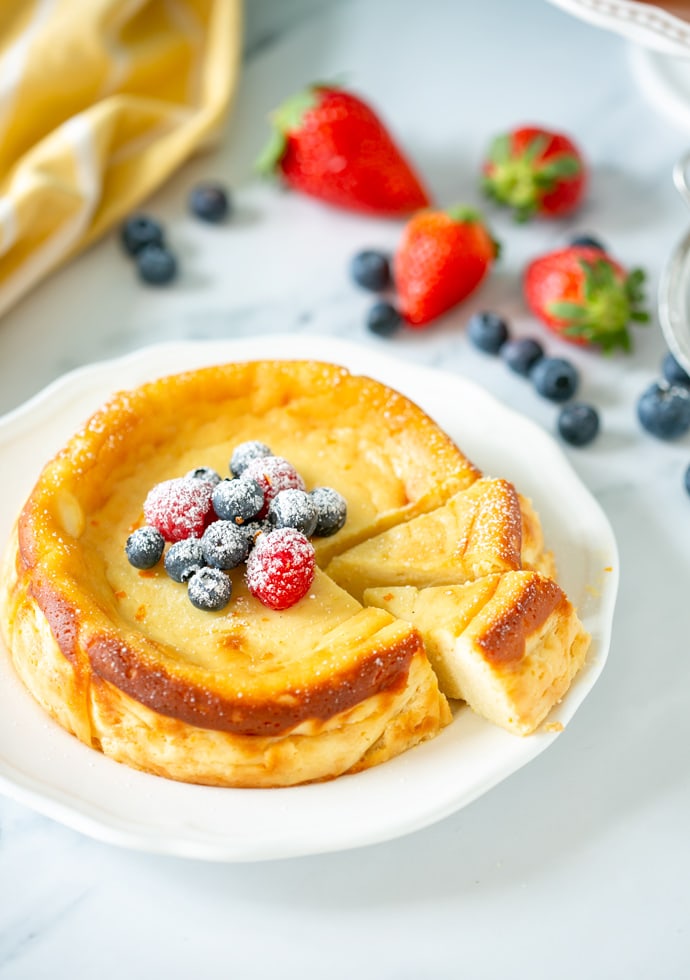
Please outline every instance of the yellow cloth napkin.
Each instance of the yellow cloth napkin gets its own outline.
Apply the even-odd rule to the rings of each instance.
[[[236,86],[241,45],[241,0],[16,0],[0,4],[0,314],[52,269],[126,215],[218,128]]]

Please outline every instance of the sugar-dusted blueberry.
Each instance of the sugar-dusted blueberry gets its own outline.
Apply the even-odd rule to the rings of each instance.
[[[270,503],[267,518],[275,528],[291,527],[301,532],[309,538],[314,532],[318,517],[317,507],[311,495],[300,489],[291,488],[279,492]]]
[[[467,328],[468,336],[473,345],[485,352],[494,355],[498,353],[509,338],[509,328],[505,319],[493,312],[484,311],[477,313],[470,318]]]
[[[582,447],[593,441],[599,432],[600,426],[600,420],[598,412],[592,405],[581,402],[573,402],[564,406],[560,411],[557,422],[558,432],[565,442],[573,446]]]
[[[579,385],[579,373],[572,363],[562,358],[554,357],[544,357],[535,364],[529,375],[538,394],[545,398],[555,402],[564,402],[574,396]]]
[[[366,319],[366,324],[369,331],[381,337],[391,337],[399,328],[402,321],[401,315],[397,308],[390,303],[381,301],[376,303],[369,309]]]
[[[344,526],[347,516],[347,503],[344,497],[335,489],[328,487],[316,487],[311,492],[311,496],[316,506],[317,512],[317,520],[313,535],[324,537],[333,535]]]
[[[655,382],[644,391],[637,403],[637,413],[640,423],[645,430],[655,437],[666,440],[673,440],[685,434],[690,428],[690,389],[682,385],[671,385],[661,382]]]
[[[241,476],[248,465],[255,459],[267,457],[272,455],[271,448],[262,442],[253,440],[244,442],[235,447],[230,462],[229,468],[233,476],[237,477]]]
[[[137,569],[149,569],[157,565],[163,554],[166,540],[157,528],[150,526],[143,526],[132,532],[127,539],[125,548],[127,558],[130,564]]]
[[[253,548],[259,536],[276,529],[267,517],[262,519],[252,521],[240,526],[240,530],[246,535],[248,552]]]
[[[243,528],[231,521],[223,520],[218,520],[207,528],[201,540],[201,548],[205,564],[225,570],[235,568],[245,560],[249,551],[249,542],[248,537]]]
[[[350,274],[354,282],[361,287],[372,292],[380,292],[386,289],[391,283],[390,264],[388,255],[376,250],[364,250],[354,255],[350,264]]]
[[[225,220],[231,212],[231,201],[227,189],[217,182],[202,182],[191,190],[188,201],[190,210],[198,218],[209,223],[219,223]]]
[[[197,608],[204,611],[218,611],[227,605],[232,595],[232,583],[228,575],[220,569],[211,567],[204,567],[193,574],[187,584],[189,601]]]
[[[185,478],[205,481],[214,486],[221,482],[221,476],[217,471],[209,467],[202,466],[189,471],[185,476]]]
[[[254,479],[243,476],[237,479],[223,480],[213,489],[212,500],[214,511],[220,519],[241,524],[254,518],[263,510],[265,500],[264,490],[260,484]]]
[[[499,355],[509,369],[522,376],[528,376],[535,365],[544,355],[543,347],[538,340],[531,338],[508,339],[500,348]]]
[[[683,367],[670,351],[664,357],[662,363],[662,373],[665,380],[671,384],[679,384],[690,388],[690,376]]]
[[[140,279],[150,285],[163,285],[172,281],[177,276],[177,261],[175,257],[165,246],[157,244],[147,244],[136,253],[135,259]]]
[[[570,246],[579,247],[586,247],[596,249],[602,252],[606,252],[606,247],[599,238],[588,234],[578,234],[570,238],[569,242]]]
[[[151,245],[163,246],[164,240],[163,228],[160,223],[153,218],[145,214],[135,214],[126,220],[121,229],[121,240],[124,248],[128,254],[134,256],[146,246]]]
[[[171,545],[166,554],[164,560],[165,570],[174,581],[181,583],[187,582],[192,575],[204,566],[205,562],[200,539],[190,537],[177,542]]]

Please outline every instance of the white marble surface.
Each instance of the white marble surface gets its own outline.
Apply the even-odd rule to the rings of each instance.
[[[637,86],[625,41],[576,21],[541,0],[469,2],[356,1],[297,4],[291,20],[281,4],[252,14],[254,41],[222,149],[187,166],[149,205],[166,220],[184,269],[180,281],[167,291],[139,287],[113,235],[52,277],[0,323],[0,411],[10,410],[67,369],[164,339],[247,336],[275,332],[335,335],[476,379],[504,401],[551,430],[556,412],[519,379],[469,346],[462,326],[472,310],[492,306],[511,316],[516,334],[536,331],[519,298],[519,272],[526,258],[563,240],[574,229],[600,233],[623,262],[648,268],[652,298],[664,261],[690,220],[671,185],[670,169],[690,138],[655,110]],[[261,864],[219,865],[129,852],[93,841],[0,797],[0,974],[1,978],[164,976],[388,978],[506,978],[680,978],[690,975],[690,766],[690,662],[687,657],[690,501],[681,484],[690,456],[690,437],[668,446],[641,433],[635,418],[635,397],[657,375],[664,344],[655,325],[637,332],[635,354],[604,359],[546,338],[550,351],[574,356],[583,373],[583,395],[602,409],[604,432],[591,449],[568,451],[573,465],[603,506],[616,532],[623,566],[612,649],[601,679],[566,731],[546,753],[465,810],[409,837],[356,851]],[[265,135],[264,113],[307,80],[342,76],[379,106],[443,203],[476,202],[476,167],[484,145],[495,131],[519,120],[537,120],[577,135],[594,165],[588,206],[572,222],[518,227],[489,209],[494,231],[504,244],[504,257],[480,295],[430,330],[380,342],[361,326],[368,299],[348,283],[348,257],[363,245],[393,246],[400,226],[338,214],[253,181],[250,164]],[[185,215],[185,191],[201,176],[220,176],[236,189],[237,219],[225,228],[203,228]]]

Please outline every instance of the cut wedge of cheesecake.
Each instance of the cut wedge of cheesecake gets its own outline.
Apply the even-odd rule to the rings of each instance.
[[[455,494],[446,502],[432,511],[408,520],[380,533],[336,556],[327,567],[328,574],[352,595],[360,599],[366,589],[382,586],[412,585],[418,588],[469,581],[488,574],[538,566],[549,573],[553,563],[543,550],[543,536],[538,518],[528,499],[518,495],[513,485],[506,480],[482,478]]]
[[[517,735],[533,733],[568,689],[572,680],[584,663],[590,640],[569,600],[554,581],[532,571],[513,571],[491,575],[460,585],[423,588],[407,587],[367,589],[364,602],[386,610],[419,628],[442,691],[451,699],[462,699],[479,715]]]

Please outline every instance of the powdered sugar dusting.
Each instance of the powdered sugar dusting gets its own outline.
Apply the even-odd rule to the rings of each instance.
[[[264,491],[266,506],[282,490],[293,489],[307,490],[304,481],[295,468],[287,459],[277,456],[269,456],[252,460],[243,472],[243,478],[256,480]]]

